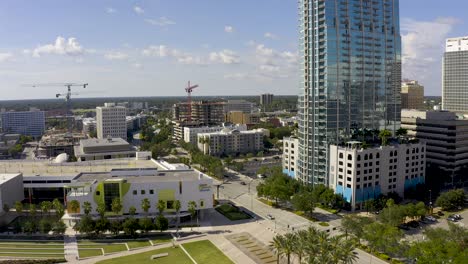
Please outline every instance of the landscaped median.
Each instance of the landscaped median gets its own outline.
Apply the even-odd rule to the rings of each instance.
[[[190,257],[200,264],[233,264],[233,262],[227,257],[213,244],[208,240],[186,243],[185,243],[177,247],[170,247],[122,257],[101,261],[97,263],[102,264],[120,264],[135,263],[144,264],[148,263],[169,264],[193,264]],[[160,255],[156,260],[151,258]]]
[[[63,241],[50,241],[28,240],[2,240],[0,243],[0,257],[6,257],[44,259],[64,259],[64,246]]]
[[[86,240],[78,240],[79,259],[105,255],[142,248],[148,247],[170,242],[172,238],[169,234],[154,237],[150,237],[145,239],[136,240],[122,239]]]
[[[227,218],[232,221],[249,219],[253,218],[250,215],[242,211],[237,207],[230,204],[225,204],[218,206],[214,209],[223,215]]]

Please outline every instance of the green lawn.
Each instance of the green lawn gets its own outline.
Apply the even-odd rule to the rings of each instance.
[[[207,240],[202,241],[194,242],[183,244],[183,246],[186,250],[192,257],[197,263],[210,264],[235,264],[231,260],[222,253],[211,241]]]
[[[98,256],[102,256],[102,252],[101,249],[89,249],[83,250],[81,246],[80,246],[78,250],[79,257],[81,258],[94,257]]]
[[[143,247],[147,247],[151,246],[150,242],[147,240],[145,241],[127,241],[127,243],[130,248],[131,249]]]
[[[30,241],[26,242],[22,241],[6,241],[4,242],[0,242],[0,256],[22,257],[26,257],[57,258],[63,258],[64,254],[64,247],[63,243],[51,242],[42,242]],[[43,254],[37,254],[41,252]]]
[[[155,250],[143,253],[126,256],[102,261],[98,262],[100,264],[122,264],[135,263],[144,264],[148,263],[169,264],[192,264],[191,260],[190,260],[180,248],[175,248],[169,247],[163,249]],[[166,257],[163,257],[156,260],[152,260],[149,258],[153,255],[159,254],[161,253],[166,253],[170,254]],[[202,264],[202,262],[199,263]]]
[[[241,211],[237,208],[229,204],[224,204],[215,208],[217,211],[232,221],[249,219],[252,217],[251,216]]]
[[[154,245],[165,243],[167,243],[171,241],[173,239],[171,235],[162,235],[158,237],[152,237],[151,240]]]

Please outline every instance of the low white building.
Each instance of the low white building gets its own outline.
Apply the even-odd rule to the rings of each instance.
[[[425,182],[425,174],[426,148],[425,143],[399,144],[367,148],[363,148],[361,142],[352,141],[343,146],[330,145],[329,185],[336,193],[341,194],[351,205],[352,210],[358,210],[362,208],[364,201],[377,198],[381,194],[387,194],[391,192],[395,192],[402,197],[404,196],[404,190]]]
[[[96,123],[96,119],[94,118],[83,118],[82,121],[83,125],[82,130],[83,134],[85,134],[86,135],[97,131]]]
[[[19,201],[21,202],[24,198],[23,180],[23,176],[20,172],[15,174],[0,174],[0,213],[4,212],[3,208],[6,204],[9,208],[14,208],[15,202]]]
[[[131,145],[126,141],[120,138],[96,139],[90,139],[80,140],[80,144],[78,146],[74,146],[74,154],[78,161],[102,160],[105,159],[128,158],[135,157],[137,151],[135,147]]]
[[[256,153],[264,148],[263,137],[270,131],[260,129],[244,131],[241,131],[234,129],[225,128],[219,132],[209,133],[202,133],[198,134],[198,148],[205,154],[214,156],[229,155],[236,155],[250,153]]]
[[[123,207],[120,214],[128,214],[130,207],[136,207],[136,214],[145,214],[141,206],[143,199],[148,199],[151,206],[148,213],[155,215],[158,211],[157,205],[158,201],[164,201],[165,207],[164,211],[167,217],[175,217],[175,202],[180,200],[182,215],[187,215],[189,201],[194,201],[201,212],[213,208],[213,179],[205,174],[182,165],[178,166],[170,166],[173,170],[165,170],[164,167],[169,165],[158,165],[158,168],[135,168],[113,169],[109,172],[95,173],[82,173],[68,186],[67,199],[69,205],[72,200],[78,201],[81,208],[85,201],[92,204],[92,210],[91,214],[97,214],[96,207],[101,203],[105,204],[107,212],[111,212],[111,205],[113,200],[117,198],[122,202]],[[75,214],[83,214],[82,209],[79,209]]]
[[[286,137],[288,138],[283,138],[283,156],[282,160],[283,173],[295,179],[295,175],[297,170],[297,163],[299,151],[298,147],[299,143],[299,142],[298,138],[290,137]]]
[[[202,127],[185,127],[183,128],[184,132],[184,136],[183,138],[185,142],[190,143],[196,145],[198,142],[198,134],[203,133],[211,133],[218,132],[224,129],[225,128],[236,129],[240,131],[246,131],[247,129],[247,125],[243,124],[238,124],[236,125],[227,125],[223,126],[207,127],[208,126]]]

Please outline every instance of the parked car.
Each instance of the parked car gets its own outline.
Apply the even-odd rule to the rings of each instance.
[[[455,219],[460,220],[462,219],[461,215],[457,214],[456,214],[454,215],[453,215]]]
[[[413,228],[415,228],[419,227],[419,223],[416,221],[412,221],[408,223],[407,224],[407,225]]]
[[[247,184],[243,181],[241,181],[240,183],[241,185],[245,185]]]
[[[267,214],[266,217],[270,220],[274,220],[275,219],[271,214]]]
[[[410,229],[407,225],[403,224],[404,225],[399,225],[398,228],[405,230],[410,230]]]
[[[432,222],[436,222],[437,220],[435,217],[431,216],[426,216],[425,219]]]
[[[277,160],[281,158],[279,156],[275,156],[274,155],[273,159]]]
[[[446,219],[453,222],[457,222],[459,220],[455,218],[456,217],[452,215],[450,216]]]

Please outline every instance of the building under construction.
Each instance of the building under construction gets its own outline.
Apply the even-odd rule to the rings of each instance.
[[[178,103],[173,106],[173,120],[178,121],[185,122],[190,121],[194,123],[198,123],[203,126],[219,125],[225,121],[225,114],[224,110],[225,102],[195,101],[191,101],[191,108],[188,102]]]

